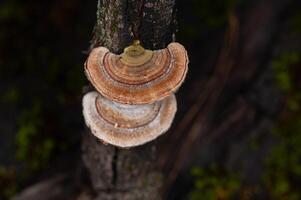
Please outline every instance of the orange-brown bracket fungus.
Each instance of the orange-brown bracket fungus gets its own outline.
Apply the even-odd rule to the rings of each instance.
[[[112,54],[106,47],[99,47],[92,50],[85,64],[85,72],[89,80],[98,92],[94,91],[86,94],[83,99],[83,112],[86,123],[96,137],[106,143],[121,147],[131,147],[141,145],[154,139],[168,130],[171,125],[174,118],[177,107],[176,99],[174,93],[184,81],[188,68],[188,57],[185,48],[179,43],[170,43],[167,48],[159,50],[147,50],[142,47],[138,41],[134,41],[133,45],[127,47],[121,55]]]
[[[188,69],[188,58],[186,50],[181,44],[174,42],[169,44],[167,48],[153,51],[144,49],[137,41],[134,44],[126,48],[122,54],[118,55],[111,53],[106,47],[99,47],[92,50],[85,64],[85,71],[88,78],[97,91],[110,100],[125,104],[148,104],[162,99],[174,93],[180,86],[184,80]]]
[[[95,136],[106,143],[121,147],[131,147],[141,145],[156,138],[167,131],[171,125],[177,108],[175,96],[172,94],[161,101],[158,101],[152,104],[138,105],[132,105],[122,104],[111,101],[94,91],[86,94],[83,99],[83,113],[87,125]]]

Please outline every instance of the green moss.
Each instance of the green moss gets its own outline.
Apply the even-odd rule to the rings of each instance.
[[[24,110],[20,116],[18,121],[19,127],[18,131],[16,135],[16,142],[17,146],[16,155],[17,160],[25,162],[27,166],[30,170],[35,171],[40,169],[44,167],[48,162],[51,156],[51,154],[55,146],[53,139],[46,136],[41,133],[41,129],[44,122],[41,113],[42,108],[40,103],[35,103],[33,107],[29,110]]]
[[[286,52],[280,55],[273,63],[275,71],[275,79],[277,84],[286,96],[285,106],[283,110],[285,118],[281,119],[274,131],[276,139],[278,143],[272,150],[270,155],[266,160],[266,171],[263,178],[265,186],[266,187],[271,199],[280,200],[286,199],[293,200],[301,199],[301,193],[298,186],[301,184],[301,148],[300,150],[301,142],[301,109],[300,86],[296,85],[295,72],[301,60],[300,53],[291,51],[292,52]]]
[[[290,119],[290,122],[278,128],[278,136],[279,144],[275,146],[270,155],[266,161],[266,173],[264,177],[264,181],[272,198],[276,200],[285,198],[294,199],[292,196],[296,197],[301,198],[300,190],[295,187],[300,184],[301,176],[301,151],[299,150],[301,145],[301,138],[300,115],[297,119]]]
[[[290,67],[296,64],[300,61],[300,56],[299,52],[285,52],[276,59],[274,60],[272,64],[274,68],[275,72],[275,79],[277,84],[283,92],[290,92],[293,88],[292,89],[293,85],[291,74],[291,69]]]
[[[189,196],[189,199],[194,200],[198,200],[202,199],[202,200],[231,199],[239,190],[240,186],[240,182],[237,174],[232,174],[234,173],[229,172],[222,168],[215,165],[213,165],[208,168],[193,167],[191,172],[195,179],[194,189],[192,191]]]

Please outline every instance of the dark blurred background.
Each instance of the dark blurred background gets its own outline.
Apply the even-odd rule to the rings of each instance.
[[[0,77],[1,87],[0,144],[0,194],[2,198],[11,196],[30,184],[44,177],[50,176],[52,172],[72,166],[77,159],[73,158],[79,156],[80,144],[80,134],[84,127],[81,111],[81,102],[82,88],[87,82],[83,72],[83,66],[86,56],[83,52],[89,48],[89,43],[96,18],[96,1],[63,0],[39,1],[32,0],[26,1],[8,0],[0,3]]]
[[[227,66],[226,61],[222,59],[226,34],[231,23],[235,25],[237,49],[232,61],[236,63],[230,71],[220,71],[220,79],[225,73],[229,76],[219,99],[214,107],[212,121],[216,126],[198,141],[191,156],[172,186],[168,199],[280,199],[297,200],[301,199],[301,162],[301,84],[300,79],[301,51],[301,9],[299,1],[273,0],[256,1],[248,0],[188,0],[177,2],[178,26],[177,40],[187,47],[191,62],[187,80],[178,95],[179,107],[176,123],[189,111],[191,99],[203,88],[203,82],[208,82],[213,75],[216,66]],[[96,19],[96,1],[63,0],[41,1],[29,0],[23,1],[7,0],[0,3],[0,166],[0,199],[8,199],[32,184],[58,173],[73,170],[80,160],[80,151],[81,135],[84,131],[84,123],[81,111],[82,87],[88,84],[83,72],[83,66]]]

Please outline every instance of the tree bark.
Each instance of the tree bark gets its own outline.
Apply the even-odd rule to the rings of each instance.
[[[153,142],[142,146],[129,149],[119,149],[110,145],[105,145],[101,143],[93,136],[89,133],[84,134],[82,148],[83,152],[82,157],[90,175],[92,185],[96,193],[96,199],[106,200],[107,199],[152,199],[161,199],[160,194],[160,190],[162,185],[163,175],[156,165],[157,151],[157,143]],[[150,49],[154,49],[165,48],[168,43],[172,40],[172,34],[175,29],[174,10],[175,0],[162,0],[158,1],[152,0],[98,0],[97,21],[95,27],[94,36],[91,42],[91,48],[98,46],[104,46],[110,49],[112,52],[119,53],[135,39],[139,39],[144,47]]]
[[[148,49],[156,49],[165,48],[168,43],[172,40],[172,35],[175,31],[175,0],[159,0],[161,1],[150,0],[99,0],[97,10],[97,21],[95,27],[94,36],[91,42],[91,47],[93,48],[97,46],[105,46],[115,53],[121,53],[124,48],[130,44],[135,36],[138,37],[144,47]]]

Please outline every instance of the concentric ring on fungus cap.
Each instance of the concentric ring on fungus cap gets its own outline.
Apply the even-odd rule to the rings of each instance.
[[[132,62],[124,62],[123,57],[124,53],[120,55],[112,54],[106,47],[100,47],[93,49],[88,58],[85,65],[85,71],[88,78],[94,87],[104,96],[110,100],[125,104],[148,104],[156,101],[161,100],[177,90],[185,79],[188,67],[188,57],[185,49],[180,43],[170,43],[167,48],[153,51],[145,50],[145,52],[150,56],[144,56],[145,60],[140,59],[143,55],[141,57],[137,56],[130,61]]]
[[[158,101],[152,104],[138,105],[128,105],[110,101],[95,91],[86,94],[83,98],[83,113],[87,126],[90,127],[92,133],[98,138],[106,143],[121,147],[131,147],[141,145],[156,138],[167,131],[171,125],[177,108],[176,101],[174,94],[160,101]]]

